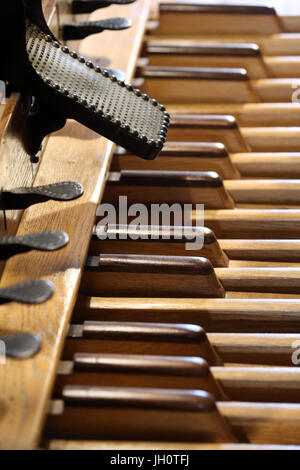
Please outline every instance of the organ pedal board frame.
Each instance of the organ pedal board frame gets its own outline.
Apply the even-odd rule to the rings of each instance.
[[[21,237],[36,232],[62,231],[69,235],[61,238],[58,252],[30,251],[32,240],[17,250],[13,240],[13,258],[1,257],[1,289],[30,279],[51,282],[53,296],[41,304],[6,302],[0,305],[0,338],[19,333],[36,333],[42,344],[30,344],[35,356],[23,360],[12,353],[0,367],[0,449],[103,450],[179,449],[183,450],[300,449],[300,371],[292,359],[299,341],[300,293],[299,193],[300,127],[297,122],[300,104],[290,102],[291,84],[297,79],[300,39],[300,16],[277,13],[275,9],[241,4],[238,10],[221,4],[213,11],[206,2],[168,2],[159,6],[150,0],[143,0],[75,15],[67,1],[43,0],[44,16],[55,35],[62,39],[63,24],[78,21],[97,21],[122,15],[131,20],[131,28],[67,40],[67,45],[100,66],[124,72],[125,79],[166,105],[171,117],[168,139],[159,156],[153,161],[142,160],[73,120],[45,138],[37,155],[30,155],[27,145],[31,136],[26,117],[26,99],[13,91],[0,107],[0,145],[0,185],[8,192],[19,186],[34,188],[64,181],[78,182],[76,194],[60,201],[43,192],[44,203],[16,208],[8,205],[0,219],[2,234]],[[129,203],[204,203],[204,227],[197,228],[204,241],[202,249],[186,252],[185,245],[189,238],[178,239],[179,224],[173,224],[170,240],[164,238],[165,227],[156,227],[155,241],[145,226],[143,240],[125,240],[123,236],[129,228],[123,224],[104,228],[113,238],[100,241],[97,230],[101,218],[96,212],[101,201],[117,205],[119,196],[127,194]],[[196,223],[198,215],[194,210],[188,216]],[[202,24],[201,34],[194,34],[196,25]],[[213,33],[205,27],[213,24]]]

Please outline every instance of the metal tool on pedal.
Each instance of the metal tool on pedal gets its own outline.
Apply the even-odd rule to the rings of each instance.
[[[96,10],[96,9],[105,8],[110,6],[114,4],[119,5],[124,5],[132,3],[133,3],[137,0],[72,0],[71,7],[71,9],[72,13],[77,14],[86,13],[90,13]]]
[[[12,301],[27,304],[38,304],[47,301],[53,294],[53,286],[50,281],[38,280],[31,280],[11,286],[0,289],[0,304],[6,303]]]
[[[48,201],[48,200],[65,201],[73,200],[79,197],[83,194],[83,188],[81,184],[76,182],[60,182],[42,186],[13,188],[9,190],[2,189],[0,192],[0,208],[3,212],[4,216],[4,224],[5,232],[7,229],[6,210],[22,210],[32,205]]]
[[[60,249],[67,245],[69,238],[65,232],[59,231],[43,231],[45,232],[34,233],[22,236],[16,236],[0,237],[0,260],[5,260],[15,255],[33,250],[46,251],[52,251]]]

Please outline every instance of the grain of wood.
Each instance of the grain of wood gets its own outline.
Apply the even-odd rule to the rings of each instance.
[[[83,184],[85,192],[82,198],[70,203],[49,202],[24,211],[18,231],[18,235],[39,230],[54,229],[64,230],[69,233],[70,243],[64,250],[57,253],[32,253],[15,257],[6,263],[1,285],[6,286],[18,281],[33,278],[42,278],[52,280],[55,292],[53,298],[44,304],[36,306],[17,305],[13,303],[1,307],[0,332],[25,331],[38,332],[42,336],[43,346],[41,352],[33,359],[23,362],[8,359],[6,366],[1,368],[1,406],[0,445],[2,449],[34,449],[38,444],[59,357],[65,333],[75,300],[81,274],[90,239],[97,205],[102,193],[106,173],[110,160],[113,144],[71,120],[64,129],[50,137],[35,183],[36,185],[66,180],[77,180]],[[129,81],[132,77],[134,66],[142,39],[150,1],[146,0],[124,7],[124,14],[133,18],[133,28],[120,32],[120,39],[124,47],[120,50],[113,31],[101,36],[94,36],[82,41],[80,51],[85,54],[98,57],[105,51],[109,54],[112,67],[123,69]],[[111,7],[110,13],[118,17],[119,7]],[[102,15],[101,11],[91,16]]]

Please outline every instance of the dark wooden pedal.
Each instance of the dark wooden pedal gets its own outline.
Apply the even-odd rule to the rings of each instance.
[[[125,255],[103,254],[88,258],[80,290],[87,295],[106,296],[145,297],[224,297],[225,293],[223,287],[218,280],[211,262],[204,258],[194,257],[135,255]]]
[[[143,81],[140,86],[142,93],[154,94],[158,100],[172,105],[181,104],[214,103],[242,103],[255,102],[260,101],[252,87],[250,78],[245,68],[222,68],[188,67],[147,66],[143,68]]]
[[[275,10],[272,6],[252,3],[246,5],[233,3],[232,4],[216,3],[211,3],[191,0],[187,2],[161,3],[159,9],[159,27],[155,34],[160,35],[180,36],[184,35],[189,36],[205,35],[218,34],[259,34],[263,31],[264,35],[279,33],[284,30],[282,23]]]
[[[184,356],[144,355],[131,354],[75,353],[73,361],[60,361],[58,369],[58,374],[56,379],[55,396],[58,396],[66,385],[78,385],[82,384],[93,386],[148,387],[162,388],[193,389],[201,389],[213,394],[218,399],[225,399],[224,395],[212,376],[208,363],[200,357]]]
[[[263,78],[272,77],[273,75],[264,62],[260,48],[257,44],[253,43],[205,42],[182,40],[178,39],[178,41],[170,40],[150,40],[145,44],[145,53],[147,56],[149,65],[154,66],[193,67],[242,67],[246,69],[251,78]]]
[[[72,436],[72,438],[109,439],[132,439],[139,440],[143,439],[156,440],[194,440],[230,442],[235,441],[234,437],[217,409],[214,397],[205,391],[195,390],[160,389],[148,388],[94,387],[72,385],[64,387],[62,394],[62,400],[52,402],[46,425],[46,433],[47,437],[67,438]]]
[[[104,202],[108,202],[115,205],[119,205],[119,196],[127,196],[127,201],[128,205],[137,203],[141,203],[146,205],[166,203],[170,205],[174,203],[185,204],[203,204],[208,208],[234,208],[234,203],[231,197],[224,187],[222,180],[218,174],[214,172],[173,171],[127,170],[123,170],[120,172],[113,172],[109,173],[103,199]]]
[[[223,267],[228,266],[229,261],[227,256],[220,246],[214,234],[210,229],[204,228],[193,228],[168,226],[152,227],[147,226],[138,228],[138,232],[134,229],[129,225],[106,226],[98,224],[95,228],[90,247],[89,255],[94,256],[100,253],[104,253],[150,255],[177,256],[202,256],[208,259],[216,267]],[[140,235],[137,239],[137,233]]]
[[[181,142],[185,141],[190,142],[220,142],[232,153],[244,153],[250,151],[250,147],[242,135],[235,117],[228,115],[216,115],[186,114],[173,114],[171,117],[168,139],[171,141],[177,141]]]
[[[240,174],[232,160],[226,148],[223,143],[175,142],[167,141],[158,158],[150,162],[142,159],[137,160],[134,155],[126,153],[115,153],[110,167],[111,171],[131,170],[182,171],[213,171],[218,173],[223,179],[233,179],[240,178]]]
[[[172,56],[184,58],[187,56],[212,56],[235,57],[261,57],[261,52],[258,45],[254,43],[208,43],[193,41],[179,41],[179,42],[163,40],[150,40],[145,44],[145,51],[151,60],[156,56],[167,57]],[[156,65],[163,65],[163,63],[159,64],[153,64]]]
[[[121,322],[125,320],[132,322],[179,323],[183,321],[192,324],[201,325],[209,335],[210,332],[231,333],[257,333],[263,334],[268,333],[291,333],[298,334],[299,330],[298,325],[300,317],[300,299],[280,298],[276,295],[272,298],[244,298],[208,299],[184,299],[180,302],[176,299],[165,298],[147,299],[88,297],[79,297],[73,316],[74,322],[81,323],[87,319],[97,321]],[[290,345],[294,342],[290,337]],[[287,355],[292,353],[290,348]]]
[[[200,326],[188,324],[151,323],[131,322],[121,321],[123,322],[84,321],[81,325],[71,325],[68,332],[63,354],[63,359],[69,360],[73,360],[75,354],[79,353],[100,354],[113,354],[117,352],[120,354],[131,354],[181,356],[191,356],[200,357],[206,360],[209,365],[222,365],[222,361],[211,346],[208,340],[205,332]]]

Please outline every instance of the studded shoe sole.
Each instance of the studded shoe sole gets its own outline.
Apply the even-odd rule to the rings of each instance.
[[[4,58],[4,69],[2,78],[12,82],[19,90],[32,94],[48,107],[53,109],[67,118],[74,119],[129,151],[145,159],[154,159],[162,148],[165,141],[169,123],[169,115],[163,106],[123,81],[92,63],[58,42],[46,25],[41,8],[41,0],[11,0],[5,9],[14,10],[9,13],[14,16],[9,18],[12,24],[14,33],[14,44],[10,44],[9,49]]]

